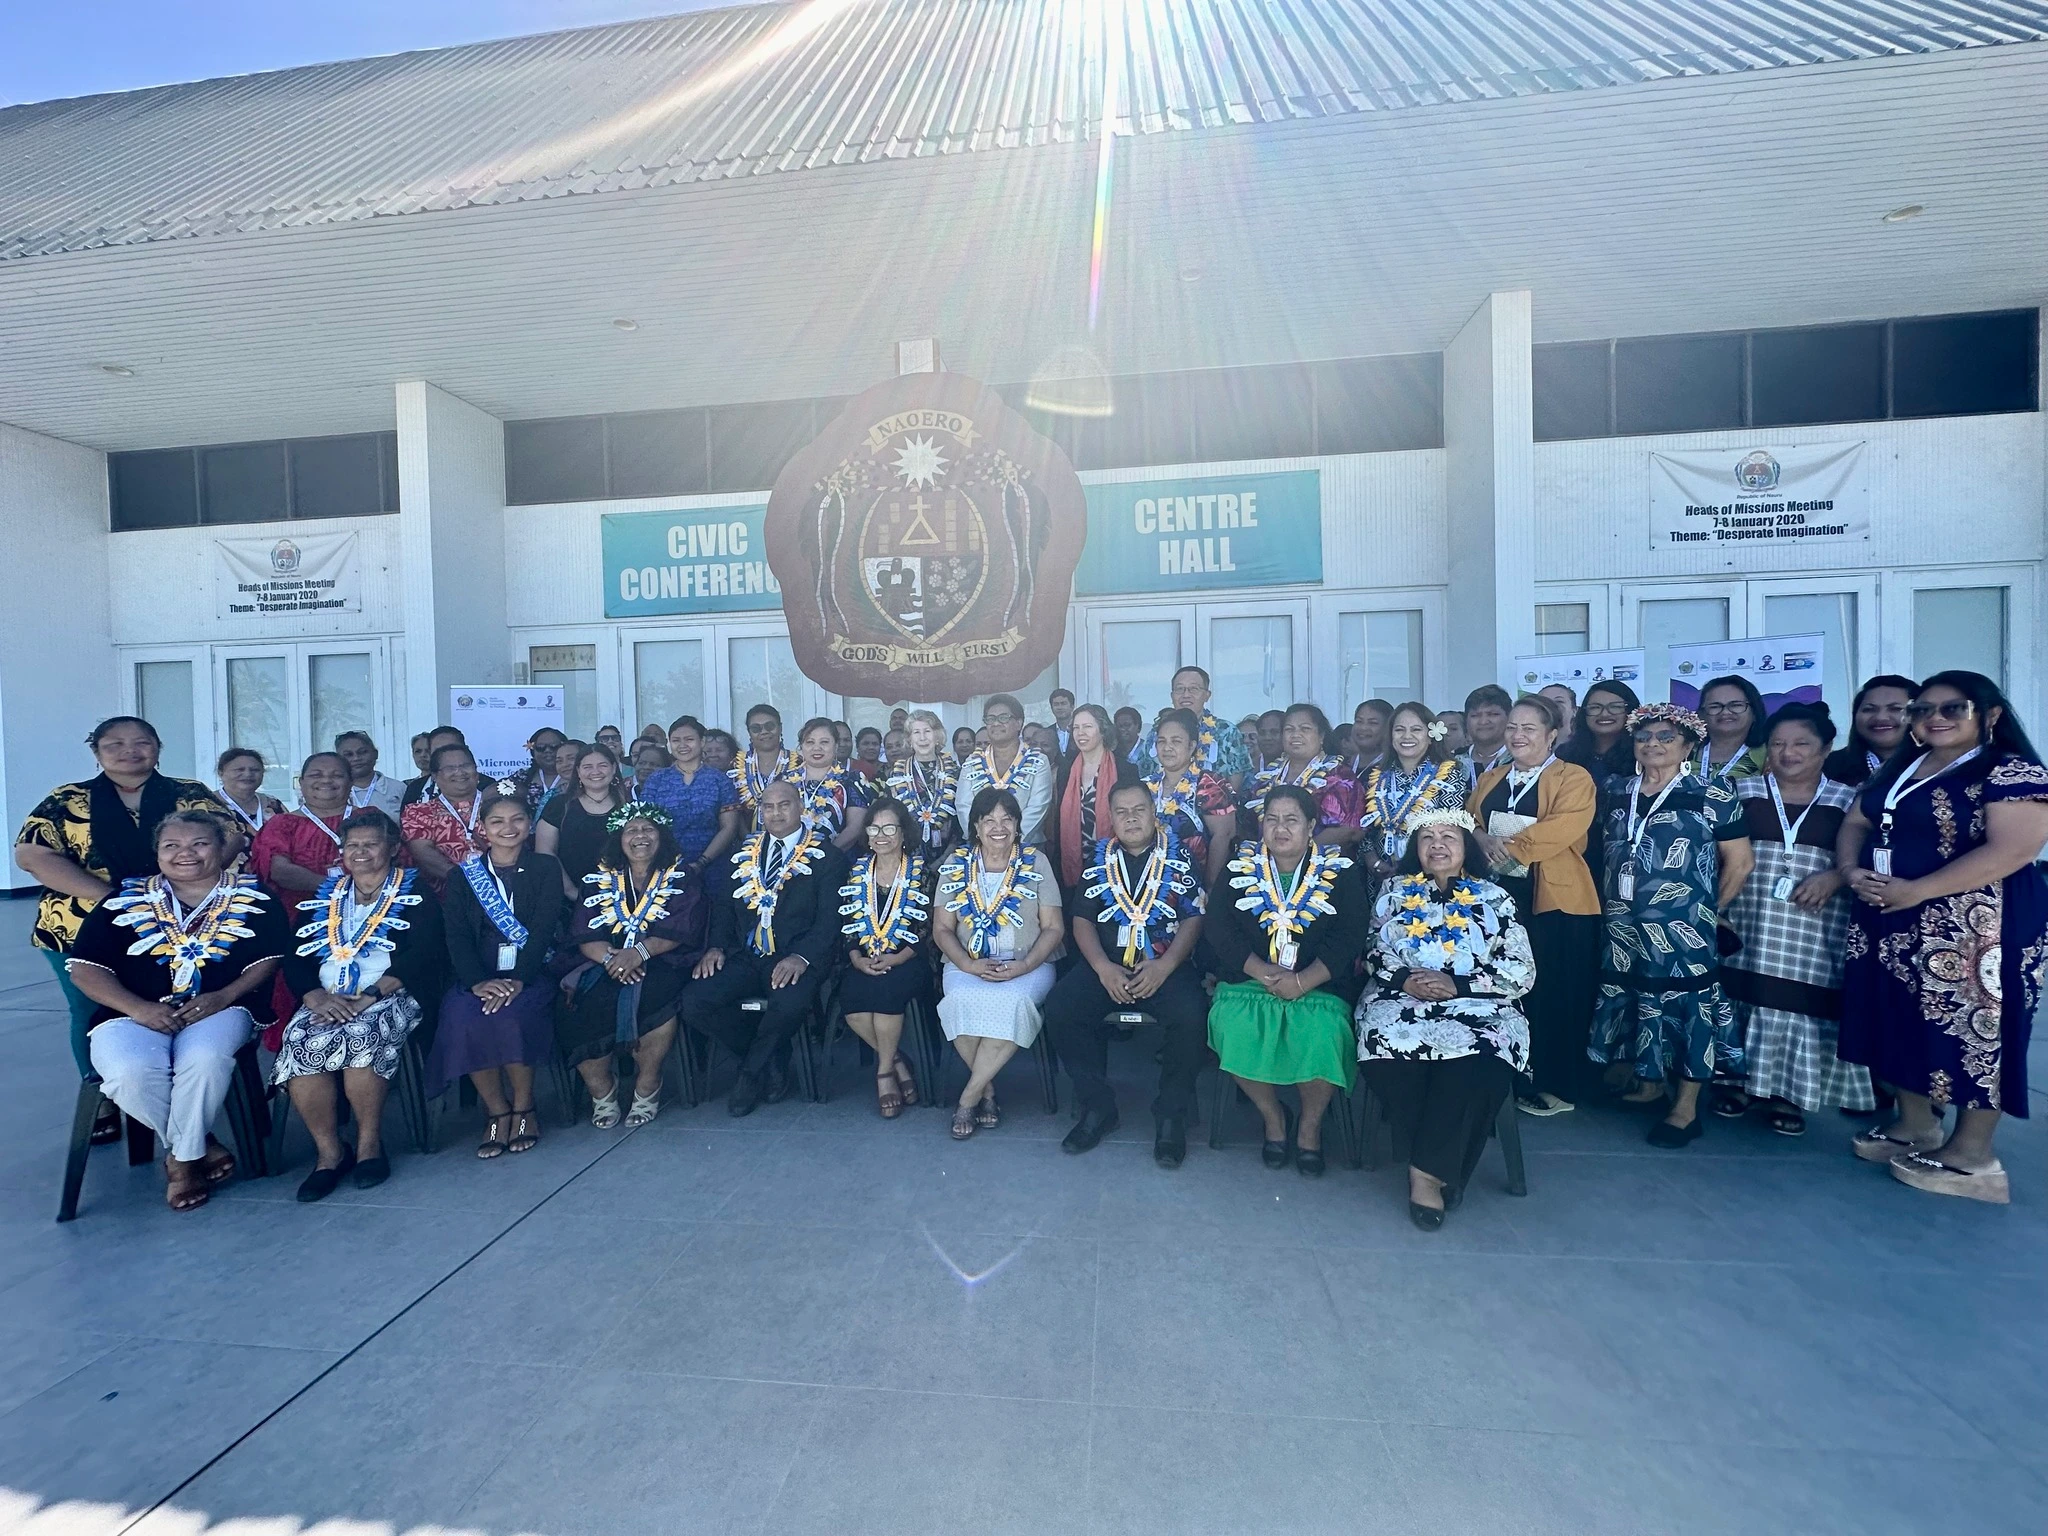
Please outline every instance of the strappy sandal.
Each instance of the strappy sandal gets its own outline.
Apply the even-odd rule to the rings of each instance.
[[[532,1150],[540,1141],[536,1108],[531,1106],[524,1110],[513,1110],[510,1117],[514,1120],[513,1133],[506,1147],[507,1152],[517,1154]]]
[[[119,1108],[110,1100],[104,1100],[94,1120],[89,1145],[94,1146],[109,1145],[122,1140],[122,1123]]]
[[[649,1123],[658,1116],[660,1108],[660,1088],[651,1096],[642,1096],[635,1090],[630,1108],[625,1118],[625,1126],[629,1129],[637,1129]]]
[[[972,1137],[977,1130],[975,1109],[973,1106],[956,1106],[951,1122],[950,1133],[953,1139],[963,1141]]]
[[[165,1160],[167,1205],[174,1211],[185,1212],[197,1209],[210,1201],[210,1191],[199,1163],[187,1163],[168,1156]]]
[[[486,1133],[475,1154],[479,1159],[488,1160],[503,1156],[508,1149],[507,1138],[499,1133],[500,1122],[510,1121],[515,1117],[510,1112],[492,1117],[487,1121]]]
[[[1939,1129],[1929,1140],[1921,1141],[1886,1134],[1897,1123],[1893,1121],[1892,1126],[1874,1127],[1853,1138],[1851,1144],[1855,1156],[1861,1160],[1888,1165],[1897,1156],[1932,1150],[1940,1145],[1943,1137]]]
[[[899,1080],[893,1070],[885,1072],[878,1072],[876,1078],[878,1111],[883,1119],[892,1119],[899,1117],[904,1107],[904,1100],[901,1093]]]
[[[985,1129],[992,1129],[999,1125],[1001,1117],[992,1089],[983,1096],[979,1104],[974,1108],[973,1116],[976,1126]]]
[[[1786,1136],[1800,1136],[1805,1133],[1806,1123],[1803,1112],[1795,1108],[1780,1107],[1770,1111],[1766,1117],[1766,1122],[1771,1130],[1778,1134]]]
[[[619,1084],[616,1077],[610,1090],[601,1097],[593,1096],[591,1123],[596,1128],[603,1130],[612,1129],[620,1123],[621,1111],[619,1100]]]
[[[207,1140],[207,1147],[201,1163],[205,1180],[209,1185],[218,1185],[234,1177],[237,1170],[235,1155],[209,1134]]]
[[[898,1054],[894,1062],[894,1072],[898,1082],[902,1103],[906,1106],[914,1106],[919,1103],[919,1094],[916,1080],[913,1070],[902,1054]]]

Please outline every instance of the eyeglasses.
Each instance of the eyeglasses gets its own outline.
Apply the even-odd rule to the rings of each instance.
[[[1745,699],[1730,702],[1711,704],[1703,706],[1703,713],[1709,716],[1723,716],[1749,713],[1749,705]]]
[[[870,823],[865,830],[870,838],[885,836],[899,836],[901,829],[892,822],[888,823]]]
[[[1005,712],[994,712],[984,714],[984,724],[989,726],[1013,723],[1020,719],[1016,715]]]
[[[1636,732],[1633,739],[1637,743],[1660,744],[1670,744],[1680,740],[1680,733],[1670,728],[1660,730],[1644,730]]]
[[[1589,717],[1593,716],[1624,715],[1628,707],[1620,702],[1589,702],[1584,705],[1584,711]]]
[[[1967,699],[1950,699],[1937,704],[1913,703],[1906,708],[1905,715],[1908,721],[1920,722],[1937,713],[1946,720],[1958,722],[1969,719],[1974,712],[1974,703]]]

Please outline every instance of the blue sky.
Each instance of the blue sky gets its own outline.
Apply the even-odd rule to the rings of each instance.
[[[402,51],[641,17],[712,8],[738,0],[0,0],[0,104],[37,101]]]

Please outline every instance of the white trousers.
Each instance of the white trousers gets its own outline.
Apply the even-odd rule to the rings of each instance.
[[[251,1038],[255,1026],[247,1009],[232,1005],[169,1036],[123,1017],[102,1023],[90,1031],[89,1044],[93,1067],[102,1080],[102,1092],[126,1114],[150,1127],[172,1156],[182,1161],[197,1161],[205,1155],[207,1134],[232,1085],[236,1052]]]

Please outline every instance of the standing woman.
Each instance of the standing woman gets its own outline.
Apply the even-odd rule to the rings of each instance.
[[[375,807],[354,812],[344,826],[340,871],[310,899],[296,903],[301,943],[284,958],[285,984],[302,1001],[284,1025],[271,1080],[286,1089],[316,1145],[316,1166],[297,1191],[299,1202],[324,1200],[353,1167],[357,1189],[384,1183],[390,1167],[381,1145],[382,1113],[406,1040],[423,1021],[423,1007],[439,996],[446,952],[438,904],[413,889],[418,871],[394,867],[402,846],[396,823]],[[346,1098],[358,1129],[354,1147],[345,1146],[338,1133],[337,1086]]]
[[[806,822],[843,851],[862,843],[861,828],[867,813],[869,793],[864,776],[838,756],[838,728],[833,721],[819,716],[806,722],[799,735],[800,770],[797,781]]]
[[[942,1029],[968,1067],[969,1076],[955,1109],[950,1134],[963,1140],[1000,1122],[992,1081],[1019,1048],[1031,1045],[1041,1029],[1040,1005],[1056,979],[1050,964],[1063,938],[1061,894],[1044,855],[1019,841],[1023,814],[1016,795],[1006,788],[981,788],[968,811],[968,843],[948,856],[940,872],[933,936],[945,960],[943,992],[938,1008]]]
[[[952,735],[952,754],[957,762],[963,762],[976,751],[978,744],[976,733],[972,727],[964,725],[955,729]]]
[[[1213,885],[1230,857],[1239,825],[1229,785],[1221,776],[1195,766],[1199,721],[1191,710],[1170,709],[1162,713],[1153,731],[1153,750],[1160,772],[1144,781],[1152,793],[1158,822],[1178,839],[1204,889]]]
[[[1847,948],[1840,1051],[1844,1060],[1868,1066],[1898,1097],[1897,1119],[1855,1138],[1859,1158],[1889,1162],[1895,1178],[1929,1192],[2006,1204],[2010,1186],[1992,1143],[2000,1115],[2028,1116],[2027,1048],[2048,965],[2048,886],[2033,862],[2048,836],[2048,773],[1997,685],[1974,671],[1945,671],[1920,684],[1907,715],[1919,751],[1901,751],[1866,785],[1843,825],[1836,856],[1855,896]],[[1952,1104],[1959,1113],[1945,1138],[1942,1117]]]
[[[431,792],[402,810],[401,831],[413,859],[436,894],[443,892],[456,868],[484,846],[480,820],[484,797],[479,788],[477,767],[470,749],[464,744],[437,747],[432,756]]]
[[[1088,703],[1074,709],[1070,727],[1071,752],[1059,765],[1059,784],[1055,794],[1054,855],[1065,904],[1071,906],[1073,893],[1093,856],[1097,840],[1109,830],[1109,797],[1118,780],[1119,762],[1111,746],[1115,729],[1105,709]]]
[[[526,804],[530,818],[537,817],[542,806],[561,787],[563,780],[558,754],[568,740],[564,733],[551,727],[541,727],[527,742],[530,764],[513,777],[514,791]]]
[[[72,982],[64,962],[89,912],[126,881],[155,875],[159,868],[151,831],[172,811],[205,811],[232,825],[235,819],[221,799],[200,783],[167,777],[157,772],[161,743],[154,726],[136,716],[116,716],[100,722],[85,739],[101,770],[90,780],[58,786],[31,811],[16,836],[15,865],[43,887],[31,936],[32,945],[46,956],[67,1001],[73,1058],[82,1078],[92,1070],[86,1034],[97,1007]],[[105,1144],[119,1137],[119,1114],[107,1109],[94,1129],[94,1144]]]
[[[1634,748],[1625,724],[1630,713],[1639,707],[1639,698],[1626,683],[1605,679],[1589,686],[1579,707],[1572,732],[1559,754],[1561,759],[1587,769],[1598,788],[1605,790],[1610,779],[1634,777],[1635,769]]]
[[[878,1110],[883,1119],[896,1118],[904,1107],[919,1102],[915,1075],[899,1049],[908,1004],[926,993],[931,975],[924,948],[930,925],[924,858],[918,847],[919,825],[902,804],[886,795],[872,804],[864,827],[869,851],[853,861],[848,882],[841,890],[841,915],[850,918],[842,930],[850,937],[849,968],[841,977],[839,1003],[850,1029],[876,1052]]]
[[[911,750],[904,760],[892,764],[888,784],[889,794],[908,811],[914,828],[904,852],[920,852],[929,860],[936,860],[956,838],[955,802],[959,764],[945,749],[945,733],[941,717],[927,709],[910,711],[905,728]]]
[[[1329,721],[1319,707],[1308,703],[1292,704],[1283,716],[1281,757],[1245,780],[1240,792],[1241,824],[1246,836],[1256,836],[1256,824],[1263,810],[1265,796],[1275,785],[1290,784],[1302,787],[1320,803],[1327,789],[1346,782],[1340,758],[1326,752],[1330,734]]]
[[[1389,726],[1389,748],[1385,759],[1368,771],[1358,797],[1358,848],[1365,871],[1378,880],[1391,873],[1406,850],[1409,823],[1417,814],[1430,809],[1462,809],[1470,786],[1463,762],[1448,749],[1448,732],[1425,704],[1411,700],[1395,707]]]
[[[531,1149],[539,1140],[539,1120],[534,1105],[534,1069],[554,1047],[549,992],[541,976],[566,906],[561,868],[556,858],[526,850],[531,823],[521,795],[492,795],[481,803],[479,823],[485,851],[469,855],[448,880],[442,906],[453,984],[444,998],[426,1073],[428,1096],[439,1096],[458,1076],[468,1075],[491,1118],[477,1156],[487,1159]],[[449,748],[436,757],[437,777],[449,762]]]
[[[1734,783],[1757,863],[1726,912],[1742,947],[1723,959],[1722,984],[1735,1009],[1744,1049],[1748,1095],[1765,1103],[1767,1122],[1781,1135],[1803,1134],[1805,1113],[1829,1107],[1866,1111],[1876,1107],[1869,1074],[1838,1059],[1843,957],[1850,914],[1845,875],[1835,867],[1835,851],[1844,818],[1855,802],[1854,790],[1824,778],[1822,768],[1836,731],[1825,705],[1785,705],[1766,722],[1767,770]]]
[[[284,807],[279,800],[262,792],[261,788],[267,769],[261,754],[250,748],[230,747],[217,759],[217,774],[221,787],[221,798],[236,817],[244,830],[245,837],[252,839],[270,817],[283,813]]]
[[[752,830],[759,830],[758,799],[761,789],[777,779],[795,781],[802,772],[797,753],[783,746],[783,727],[780,713],[772,704],[760,703],[749,709],[744,722],[750,744],[731,769],[730,774],[745,814],[752,819]]]
[[[633,1099],[623,1118],[629,1130],[649,1123],[659,1113],[663,1063],[677,1030],[677,997],[703,947],[705,908],[701,882],[693,882],[679,857],[668,813],[658,805],[633,801],[612,812],[594,870],[582,882],[591,890],[571,908],[570,940],[583,960],[562,979],[556,1036],[568,1059],[576,1066],[593,1101],[592,1125],[609,1130],[621,1122],[616,1057],[620,1047],[631,1047],[636,1069]]]
[[[1263,1161],[1271,1170],[1285,1169],[1292,1149],[1299,1172],[1313,1178],[1325,1172],[1320,1133],[1332,1096],[1352,1086],[1358,1058],[1351,1020],[1356,962],[1371,925],[1367,899],[1348,858],[1315,841],[1319,807],[1299,785],[1275,785],[1266,794],[1258,844],[1247,844],[1208,893],[1204,936],[1217,962],[1218,985],[1209,1017],[1209,1041],[1221,1064],[1258,1109],[1264,1123]],[[1290,1145],[1290,1124],[1275,1089],[1295,1084],[1302,1113]]]
[[[671,724],[668,736],[670,763],[641,782],[636,798],[662,807],[672,818],[678,857],[686,868],[701,875],[734,846],[740,836],[742,815],[738,793],[723,770],[717,769],[706,759],[707,731],[694,716],[682,716]]]
[[[1670,1096],[1671,1109],[1647,1134],[1653,1146],[1680,1149],[1704,1133],[1698,1102],[1701,1085],[1720,1075],[1740,1075],[1742,1064],[1733,1011],[1720,986],[1716,919],[1741,888],[1755,861],[1748,830],[1732,788],[1719,779],[1702,782],[1686,770],[1707,735],[1699,716],[1667,702],[1638,707],[1627,720],[1641,772],[1627,783],[1611,783],[1603,794],[1605,954],[1592,1032],[1591,1059],[1604,1064],[1630,1063],[1638,1085],[1624,1102],[1650,1104]]]
[[[1591,1090],[1587,1045],[1598,973],[1601,930],[1600,897],[1584,854],[1599,799],[1590,773],[1556,756],[1560,717],[1551,699],[1538,693],[1518,700],[1510,710],[1505,738],[1510,761],[1483,774],[1468,802],[1476,827],[1474,838],[1489,864],[1485,874],[1511,896],[1535,958],[1534,983],[1523,1003],[1530,1034],[1529,1072],[1518,1092],[1518,1109],[1542,1117],[1569,1111]]]
[[[617,760],[608,748],[598,745],[585,747],[571,768],[567,781],[574,790],[552,795],[542,809],[534,829],[534,850],[557,859],[563,869],[566,895],[573,903],[582,899],[584,881],[599,868],[600,855],[612,833],[607,821],[626,801],[626,792],[619,779]]]
[[[1906,712],[1919,686],[1914,680],[1897,674],[1880,674],[1866,681],[1857,691],[1852,706],[1852,728],[1849,742],[1829,755],[1824,770],[1826,777],[1854,788],[1865,784],[1907,740]]]
[[[351,776],[346,761],[336,752],[315,752],[304,761],[298,777],[299,807],[268,817],[252,844],[249,866],[255,877],[295,911],[292,904],[323,887],[342,867],[343,824],[350,812]]]
[[[1701,715],[1708,735],[1699,756],[1698,775],[1702,780],[1720,777],[1731,783],[1764,771],[1765,710],[1759,692],[1747,678],[1731,675],[1709,680],[1701,689]]]

